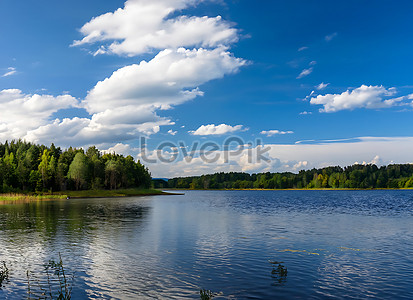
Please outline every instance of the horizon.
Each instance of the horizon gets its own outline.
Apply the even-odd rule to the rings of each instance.
[[[393,3],[387,0],[359,1],[264,1],[206,0],[158,0],[98,1],[59,3],[47,0],[43,4],[6,1],[0,3],[2,47],[0,51],[0,142],[21,139],[38,144],[87,148],[93,144],[103,151],[111,151],[143,160],[155,178],[184,177],[225,172],[263,173],[294,172],[330,166],[349,166],[358,163],[382,165],[413,163],[413,125],[411,121],[413,110],[413,83],[411,79],[413,40],[409,13],[413,8],[413,2],[406,0]],[[262,160],[257,159],[261,149],[267,149]]]

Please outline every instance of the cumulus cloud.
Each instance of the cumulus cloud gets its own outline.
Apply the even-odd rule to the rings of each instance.
[[[291,134],[295,133],[292,131],[287,131],[273,130],[270,130],[266,131],[261,131],[260,134],[265,135],[269,137],[276,135],[280,135]]]
[[[390,98],[396,94],[396,88],[391,88],[387,89],[382,86],[369,86],[363,85],[360,87],[352,90],[348,90],[340,94],[333,94],[319,95],[316,97],[311,98],[310,103],[314,105],[323,105],[324,108],[320,109],[320,112],[336,112],[342,110],[352,110],[358,108],[374,109],[391,107],[400,104],[406,97]]]
[[[296,171],[304,169],[308,166],[308,162],[306,161],[299,161],[299,162],[295,164],[292,166],[292,170]]]
[[[107,109],[115,109],[120,106],[125,107],[131,106],[150,105],[160,108],[168,108],[172,105],[176,105],[203,95],[198,86],[211,80],[221,78],[225,75],[237,72],[246,63],[243,59],[236,58],[224,48],[217,48],[212,50],[200,49],[187,50],[183,48],[175,50],[167,49],[162,51],[148,62],[144,61],[138,64],[130,65],[117,70],[108,78],[97,83],[95,87],[90,91],[83,103],[86,109],[91,113],[101,112]]]
[[[160,131],[160,126],[172,125],[175,123],[167,118],[158,116],[157,111],[167,109],[204,94],[198,86],[211,80],[221,78],[227,74],[235,73],[245,64],[244,60],[236,58],[224,49],[220,48],[211,50],[201,49],[188,50],[181,48],[176,50],[163,50],[149,62],[143,61],[139,64],[127,66],[116,71],[109,77],[97,83],[82,102],[82,106],[92,115],[91,119],[85,118],[79,118],[56,120],[52,123],[40,127],[29,132],[27,138],[34,141],[51,142],[67,145],[83,145],[109,143],[117,143],[134,139],[141,135],[151,135]],[[224,129],[220,127],[218,133]]]
[[[92,116],[91,119],[85,118],[78,118],[58,120],[28,132],[27,138],[34,141],[53,142],[65,145],[83,145],[109,143],[117,143],[131,140],[143,135],[150,135],[160,132],[160,126],[174,125],[173,121],[168,118],[159,116],[157,112],[161,110],[169,109],[174,106],[203,95],[198,86],[204,83],[238,71],[245,61],[234,57],[224,49],[219,48],[212,50],[199,49],[188,50],[182,48],[175,50],[163,50],[149,62],[143,61],[139,64],[127,66],[116,71],[109,77],[97,83],[95,87],[91,90],[81,104]]]
[[[223,48],[219,48],[211,50],[201,49],[188,50],[182,48],[175,50],[163,50],[150,61],[124,67],[114,72],[111,76],[100,82],[91,90],[81,104],[93,117],[89,118],[56,119],[50,122],[51,115],[61,109],[77,105],[79,101],[68,95],[56,97],[35,95],[31,96],[22,95],[20,90],[6,90],[2,92],[0,99],[9,99],[0,102],[0,106],[5,111],[15,111],[20,117],[8,113],[2,120],[2,128],[6,138],[19,138],[23,137],[30,141],[48,143],[54,142],[66,146],[70,145],[77,146],[107,143],[117,143],[134,139],[141,135],[151,135],[160,131],[160,127],[175,124],[170,119],[158,116],[157,111],[167,109],[204,94],[198,86],[211,80],[221,78],[227,74],[235,73],[245,64],[244,60],[236,58]],[[13,104],[13,109],[9,108]]]
[[[17,72],[16,68],[12,67],[10,67],[6,70],[9,70],[1,76],[3,77],[6,77],[16,74]]]
[[[299,113],[301,115],[311,115],[312,113],[313,112],[304,111]]]
[[[140,151],[136,148],[134,148],[127,144],[119,143],[111,147],[107,148],[109,149],[102,150],[102,153],[120,154],[126,156],[131,155],[132,157],[136,156],[136,154]]]
[[[128,0],[123,7],[114,12],[98,16],[83,26],[81,30],[85,36],[81,41],[75,41],[74,45],[110,42],[109,46],[105,44],[100,44],[96,54],[109,52],[119,54],[136,55],[156,49],[162,49],[153,58],[120,68],[107,78],[98,82],[81,102],[68,95],[56,97],[33,95],[24,95],[18,90],[5,90],[0,97],[6,97],[5,103],[0,102],[0,110],[7,111],[7,115],[0,120],[0,137],[11,138],[21,138],[40,143],[55,143],[63,146],[112,145],[132,140],[140,136],[158,133],[161,126],[175,125],[171,118],[159,116],[160,112],[203,95],[200,86],[206,82],[238,72],[240,67],[245,65],[247,61],[235,57],[229,51],[228,45],[237,40],[237,31],[220,18],[176,16],[178,11],[198,2],[190,0]],[[76,106],[86,110],[91,117],[54,119],[53,114],[62,109]],[[195,46],[204,48],[185,49],[184,46]]]
[[[25,138],[28,132],[46,124],[50,121],[50,117],[59,110],[77,106],[79,104],[78,100],[71,96],[67,95],[63,95],[55,97],[50,95],[24,94],[21,90],[15,89],[8,89],[0,91],[0,139],[12,139]]]
[[[297,79],[300,79],[309,75],[313,72],[313,68],[311,66],[310,68],[304,69],[297,77]]]
[[[118,120],[108,121],[99,119],[101,114],[94,114],[91,119],[85,118],[66,118],[62,120],[57,119],[53,122],[28,132],[25,138],[31,141],[49,144],[52,142],[59,145],[68,146],[86,146],[94,144],[97,145],[118,143],[135,139],[139,136],[155,134],[160,131],[160,126],[173,125],[174,123],[167,119],[158,116],[150,111],[145,112],[144,108],[137,108],[134,114],[149,114],[151,119],[142,121],[138,119],[128,124],[127,120],[123,121]]]
[[[100,43],[94,54],[114,53],[132,56],[144,53],[150,54],[154,53],[152,58],[119,69],[89,90],[86,97],[81,101],[67,94],[57,96],[34,94],[25,94],[19,89],[9,89],[0,91],[0,139],[23,139],[34,142],[47,144],[54,143],[61,146],[85,147],[94,144],[108,152],[136,155],[138,151],[127,143],[140,136],[158,133],[161,127],[175,124],[170,118],[160,116],[159,113],[204,94],[200,88],[204,83],[238,72],[240,67],[245,65],[247,61],[235,57],[229,51],[229,45],[238,40],[238,31],[221,18],[176,16],[178,11],[196,3],[191,0],[128,0],[122,9],[94,18],[81,29],[85,37],[80,41],[75,41],[74,45]],[[56,113],[69,108],[80,108],[89,113],[91,117],[55,118]],[[224,133],[229,128],[222,128],[223,124],[209,130],[215,134]],[[6,77],[16,73],[16,68],[9,67],[8,72],[0,76]],[[177,131],[169,130],[168,134],[175,135]],[[231,128],[240,131],[239,125]],[[192,49],[185,49],[189,47],[199,47]]]
[[[199,1],[191,0],[127,0],[124,7],[113,12],[104,14],[94,18],[83,26],[80,31],[84,36],[82,40],[74,41],[73,46],[97,43],[102,43],[94,54],[110,53],[133,56],[141,54],[156,49],[187,47],[214,47],[231,44],[238,40],[238,31],[232,27],[230,23],[226,22],[219,16],[213,18],[205,16],[199,17],[181,15],[176,17],[171,15],[185,8],[196,5]]]
[[[243,125],[237,125],[233,126],[224,124],[217,125],[211,124],[207,125],[203,125],[199,127],[196,131],[190,131],[191,134],[196,135],[202,136],[213,135],[222,135],[239,131],[244,130]]]

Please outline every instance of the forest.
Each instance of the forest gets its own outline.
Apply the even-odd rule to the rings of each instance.
[[[200,176],[168,179],[168,182],[157,182],[158,187],[163,187],[183,189],[320,189],[324,188],[343,189],[348,189],[413,188],[413,164],[395,164],[379,167],[373,164],[369,164],[363,165],[357,164],[343,168],[338,166],[307,170],[302,170],[297,174],[288,172],[280,173],[265,173],[253,174],[232,172],[230,173],[219,173]]]
[[[89,147],[85,152],[82,148],[77,149],[71,147],[65,150],[52,144],[48,147],[19,140],[4,143],[0,143],[0,193],[21,192],[49,192],[71,190],[102,189],[136,188],[138,187],[149,188],[151,184],[151,176],[147,168],[139,162],[135,162],[132,156],[124,156],[112,153],[103,154],[94,146]]]

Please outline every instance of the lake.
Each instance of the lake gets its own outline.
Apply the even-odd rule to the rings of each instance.
[[[217,295],[215,299],[413,299],[413,190],[374,191],[185,191],[185,195],[137,197],[104,199],[72,199],[0,205],[0,262],[4,261],[9,270],[9,281],[4,283],[0,293],[0,299],[26,299],[29,286],[33,297],[46,287],[45,266],[50,259],[58,260],[60,252],[68,283],[73,285],[73,299],[199,299],[199,288],[210,290]],[[29,284],[26,274],[29,270]]]

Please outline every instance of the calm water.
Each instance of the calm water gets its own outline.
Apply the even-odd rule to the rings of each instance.
[[[144,299],[148,298],[169,299],[199,299],[199,288],[206,288],[220,295],[214,299],[358,299],[362,298],[391,299],[413,299],[413,191],[187,191],[184,196],[163,196],[105,199],[79,199],[0,205],[0,261],[5,261],[10,271],[9,280],[0,291],[0,299],[25,299],[27,295],[27,270],[31,271],[33,290],[44,283],[44,265],[51,259],[57,259],[60,251],[67,274],[73,274],[73,299]],[[276,261],[288,270],[287,274],[278,272]]]

